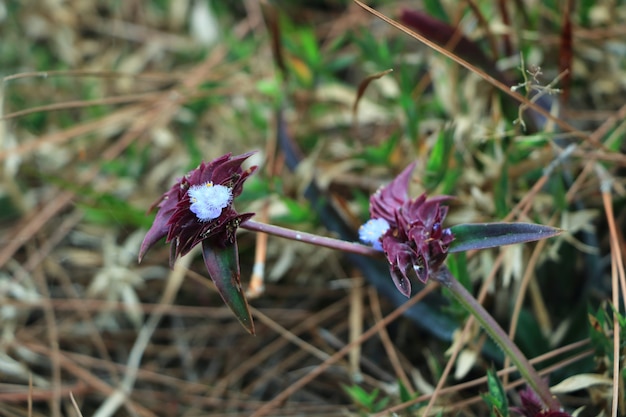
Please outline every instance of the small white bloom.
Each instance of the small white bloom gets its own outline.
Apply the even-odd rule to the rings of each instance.
[[[359,228],[359,237],[362,242],[372,245],[374,249],[382,250],[380,239],[389,228],[390,227],[389,223],[385,220],[381,218],[371,219],[369,220]]]
[[[196,185],[189,188],[188,194],[192,203],[189,209],[202,221],[207,221],[212,220],[220,216],[222,210],[230,204],[232,200],[232,190],[226,186],[220,185],[214,185],[210,181],[202,185]]]

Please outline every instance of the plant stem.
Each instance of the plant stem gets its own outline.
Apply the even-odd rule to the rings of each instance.
[[[545,380],[540,376],[524,355],[508,336],[496,321],[472,295],[460,283],[451,273],[448,268],[444,266],[431,276],[442,285],[449,289],[455,297],[479,322],[485,330],[488,333],[515,365],[520,373],[533,390],[537,393],[548,408],[555,411],[563,409],[557,399],[550,392],[549,387]]]
[[[358,243],[331,238],[285,228],[269,224],[261,223],[251,220],[247,220],[240,225],[240,227],[252,231],[265,233],[293,240],[347,252],[368,256],[379,256],[383,253],[374,248]]]
[[[536,371],[516,345],[511,340],[500,326],[475,298],[461,285],[445,266],[431,276],[450,291],[455,297],[479,322],[487,332],[496,342],[516,366],[518,370],[530,386],[540,397],[545,404],[552,410],[562,410],[560,404],[551,394],[547,384]],[[381,252],[370,247],[357,243],[317,235],[285,228],[269,224],[261,223],[248,219],[239,226],[250,231],[260,232],[310,244],[367,256],[379,256]]]

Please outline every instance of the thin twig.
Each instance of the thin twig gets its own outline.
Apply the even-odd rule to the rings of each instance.
[[[248,220],[240,225],[241,228],[257,232],[265,233],[281,237],[314,245],[367,256],[380,256],[381,252],[371,247],[356,243],[313,234],[285,228],[275,225],[260,223],[252,220]]]

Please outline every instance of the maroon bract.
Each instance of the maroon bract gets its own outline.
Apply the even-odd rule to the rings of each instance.
[[[424,194],[415,199],[408,199],[408,186],[415,162],[409,166],[389,184],[379,189],[370,199],[370,215],[372,220],[383,219],[389,225],[379,237],[380,243],[389,263],[391,276],[396,286],[401,293],[408,297],[411,292],[411,279],[416,278],[420,281],[425,283],[430,273],[437,270],[441,266],[447,255],[448,248],[454,237],[449,229],[444,229],[442,224],[447,212],[448,208],[439,204],[452,197],[442,196],[429,199]]]
[[[536,394],[530,388],[526,388],[520,391],[520,399],[522,404],[521,407],[512,407],[511,410],[520,415],[526,417],[571,417],[571,415],[563,411],[553,410],[546,409]]]
[[[252,217],[253,213],[238,214],[233,207],[232,202],[242,192],[243,184],[247,177],[256,170],[256,166],[243,170],[241,165],[253,152],[231,157],[230,153],[220,157],[208,163],[201,162],[200,166],[183,177],[150,208],[157,206],[159,210],[152,226],[145,236],[139,252],[139,262],[152,246],[162,238],[166,236],[166,242],[171,242],[170,255],[170,267],[172,267],[177,258],[186,254],[197,244],[206,240],[210,241],[211,246],[222,247],[235,243],[235,233],[239,224]]]

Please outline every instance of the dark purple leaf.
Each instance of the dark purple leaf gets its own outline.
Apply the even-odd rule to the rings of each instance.
[[[206,267],[212,280],[215,284],[218,292],[224,301],[234,313],[237,318],[248,332],[255,334],[254,326],[246,299],[241,286],[237,244],[236,241],[231,245],[224,246],[211,244],[209,240],[202,241],[202,251]]]
[[[400,21],[416,30],[418,32],[432,41],[456,54],[465,60],[481,68],[491,75],[501,80],[506,79],[503,75],[497,68],[494,60],[490,59],[483,51],[477,43],[471,40],[461,33],[458,29],[432,17],[425,13],[419,11],[404,9],[401,14]]]

